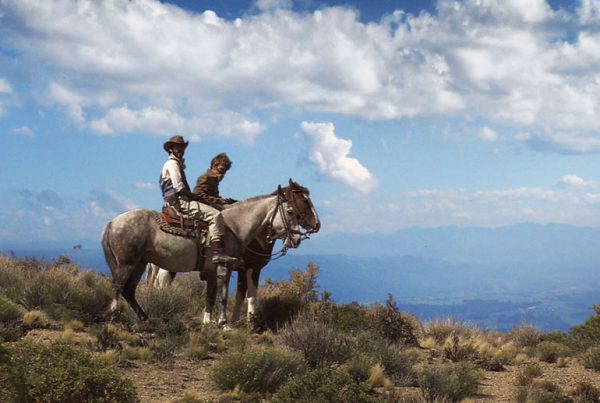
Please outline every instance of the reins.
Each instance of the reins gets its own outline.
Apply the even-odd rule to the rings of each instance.
[[[303,232],[292,229],[284,210],[284,203],[286,202],[290,203],[296,215],[301,216],[297,211],[297,207],[294,202],[289,200],[288,201],[279,184],[277,192],[277,204],[269,220],[269,230],[266,239],[267,243],[272,244],[277,238],[273,239],[273,223],[278,212],[280,215],[283,222],[286,237],[288,237],[292,234],[298,234],[301,236],[301,240],[309,239],[308,232]],[[286,255],[288,248],[287,246],[283,245],[281,249],[277,252],[269,254],[258,252],[247,246],[245,249],[258,256],[267,257],[269,261],[276,260]]]

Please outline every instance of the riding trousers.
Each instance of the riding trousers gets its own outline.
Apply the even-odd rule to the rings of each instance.
[[[220,241],[224,241],[224,221],[220,212],[216,209],[208,205],[195,201],[187,200],[187,198],[179,198],[180,208],[182,214],[190,218],[197,219],[208,222],[209,238],[211,242]]]

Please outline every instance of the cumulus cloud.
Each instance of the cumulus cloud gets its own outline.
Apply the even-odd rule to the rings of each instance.
[[[334,123],[321,123],[301,122],[301,130],[310,138],[311,146],[309,158],[318,168],[321,173],[332,179],[337,180],[365,194],[373,190],[377,185],[377,181],[369,171],[355,158],[349,157],[352,146],[352,141],[336,137]]]
[[[573,188],[580,189],[598,186],[595,181],[588,181],[576,175],[571,174],[562,176],[557,182],[556,185],[562,188]]]
[[[212,135],[217,135],[223,137],[235,137],[246,142],[252,142],[258,134],[264,130],[263,125],[259,122],[251,120],[244,116],[234,112],[228,111],[215,112],[208,115],[203,115],[187,118],[172,110],[149,107],[137,110],[133,110],[127,107],[112,108],[103,117],[93,120],[89,126],[98,133],[107,134],[138,132],[143,132],[163,135],[167,135],[175,132],[184,133],[191,139],[198,139]]]
[[[586,152],[599,150],[600,102],[600,82],[597,72],[600,67],[600,33],[594,24],[600,19],[599,0],[581,0],[574,12],[553,10],[545,0],[524,1],[438,0],[435,15],[424,12],[416,16],[393,10],[378,22],[362,23],[356,11],[345,7],[320,8],[310,13],[297,13],[290,9],[291,0],[257,0],[253,6],[260,11],[229,21],[208,10],[197,14],[157,0],[116,0],[109,2],[62,0],[43,2],[32,0],[4,0],[0,7],[5,26],[0,44],[15,51],[37,71],[43,68],[50,92],[73,120],[101,133],[122,133],[117,123],[126,122],[124,130],[138,130],[161,134],[174,124],[189,129],[198,136],[224,135],[250,142],[260,131],[261,124],[251,117],[253,113],[283,108],[334,113],[375,121],[436,116],[460,117],[466,114],[512,126],[532,137],[523,143],[544,150]],[[235,117],[230,127],[212,131],[225,123],[204,122],[210,114],[223,112]],[[159,121],[156,129],[139,121],[145,117]],[[52,87],[58,82],[73,93],[69,94]],[[491,131],[482,131],[483,139],[491,140]]]

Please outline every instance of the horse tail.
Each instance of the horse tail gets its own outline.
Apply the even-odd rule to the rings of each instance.
[[[114,278],[115,271],[118,265],[116,257],[111,247],[110,238],[111,222],[108,222],[105,227],[103,232],[102,243],[105,259],[110,269]]]

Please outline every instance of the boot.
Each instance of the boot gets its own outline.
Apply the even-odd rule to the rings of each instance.
[[[237,263],[238,259],[225,254],[223,251],[224,246],[222,241],[213,241],[211,244],[212,256],[211,260],[213,264],[222,264],[227,265]]]

